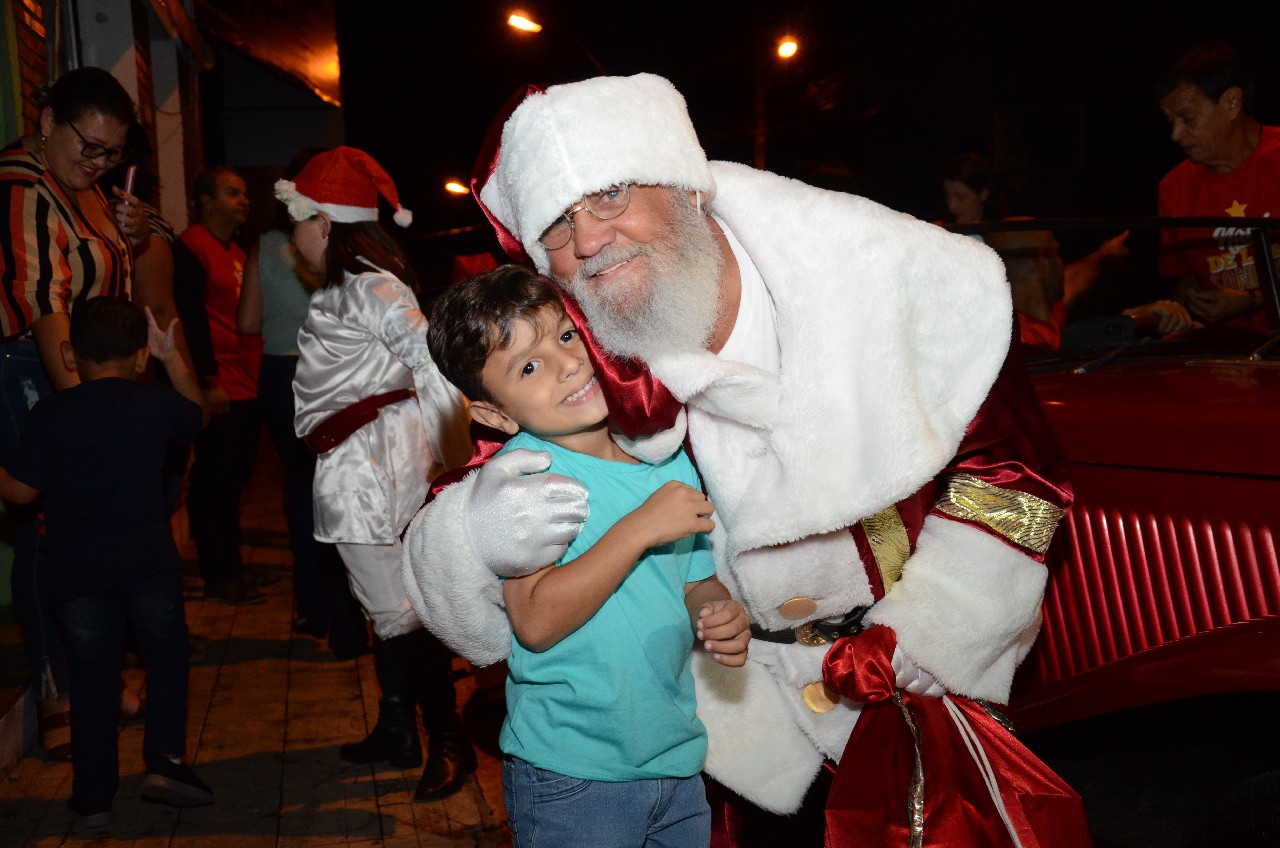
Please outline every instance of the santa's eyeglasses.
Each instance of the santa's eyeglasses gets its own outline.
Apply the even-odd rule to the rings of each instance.
[[[583,196],[579,203],[572,205],[553,222],[539,237],[540,244],[548,250],[554,250],[564,247],[570,240],[574,231],[573,216],[579,212],[585,210],[598,220],[605,221],[616,218],[628,209],[630,183],[620,183],[597,192]]]

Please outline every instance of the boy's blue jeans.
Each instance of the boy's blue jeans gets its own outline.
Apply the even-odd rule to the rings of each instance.
[[[702,777],[649,779],[620,782],[594,781],[570,777],[539,768],[515,757],[506,757],[503,768],[503,791],[514,848],[560,848],[564,846],[590,846],[604,848],[703,848],[710,844],[711,818]]]
[[[111,803],[118,785],[117,723],[125,628],[131,627],[147,674],[147,712],[143,746],[144,756],[181,756],[185,751],[185,727],[188,680],[189,641],[183,603],[181,571],[172,570],[59,604],[55,610],[64,635],[72,672],[71,735],[73,766],[72,794],[83,803]]]

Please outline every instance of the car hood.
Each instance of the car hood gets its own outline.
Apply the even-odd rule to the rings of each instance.
[[[1091,464],[1255,476],[1280,477],[1280,362],[1205,358],[1158,359],[1154,360],[1112,360],[1084,373],[1073,373],[1072,363],[1033,372],[1033,381],[1047,416],[1070,462]]]

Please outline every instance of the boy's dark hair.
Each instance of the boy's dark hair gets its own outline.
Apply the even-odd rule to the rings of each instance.
[[[131,357],[147,345],[148,326],[144,314],[136,305],[123,298],[99,296],[78,303],[71,313],[69,337],[72,350],[77,357],[98,364],[117,359]]]
[[[505,265],[496,270],[467,279],[449,288],[435,304],[430,316],[427,338],[430,353],[441,373],[472,401],[494,401],[481,383],[480,374],[490,355],[511,345],[514,322],[530,318],[550,304],[563,309],[552,281],[521,266]]]

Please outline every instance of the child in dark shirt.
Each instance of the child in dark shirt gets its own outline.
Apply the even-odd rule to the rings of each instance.
[[[175,320],[165,332],[127,300],[97,296],[75,306],[70,321],[70,341],[61,343],[65,366],[78,372],[81,384],[40,399],[26,420],[16,461],[9,469],[0,468],[0,497],[19,504],[44,496],[46,539],[55,614],[64,634],[70,659],[73,783],[68,806],[83,827],[107,825],[118,784],[117,709],[125,629],[132,628],[148,675],[148,708],[143,749],[146,765],[142,798],[180,807],[213,804],[214,794],[180,759],[184,752],[189,648],[182,593],[182,564],[173,539],[163,495],[161,470],[170,442],[192,442],[207,419],[199,386],[174,345]],[[136,381],[151,354],[165,365],[174,385]]]

